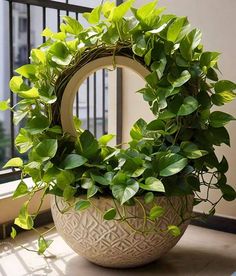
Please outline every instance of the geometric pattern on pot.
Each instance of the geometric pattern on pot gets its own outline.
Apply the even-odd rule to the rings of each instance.
[[[61,124],[64,131],[65,132],[69,133],[73,136],[77,136],[73,120],[73,108],[74,100],[79,88],[86,79],[93,73],[100,69],[105,68],[111,68],[111,69],[115,67],[128,68],[136,73],[144,79],[150,73],[142,64],[135,60],[131,58],[123,56],[114,56],[110,55],[105,57],[95,59],[82,66],[81,68],[77,70],[67,84],[64,90],[62,97],[60,111]]]
[[[179,196],[167,197],[164,196],[155,198],[155,203],[165,209],[165,214],[160,218],[156,220],[155,231],[143,234],[136,232],[128,226],[125,222],[113,220],[109,221],[104,220],[102,214],[92,206],[80,213],[72,208],[67,212],[63,214],[58,210],[57,206],[61,210],[68,206],[61,197],[52,196],[51,207],[54,222],[58,232],[69,246],[77,253],[92,262],[102,266],[122,268],[133,267],[143,265],[154,261],[174,247],[181,237],[189,224],[193,206],[193,195],[183,197]],[[127,207],[128,217],[140,217],[142,218],[129,219],[129,223],[136,229],[140,229],[143,224],[143,211],[137,203],[136,205]],[[104,212],[114,206],[112,198],[104,197],[91,199],[94,205]],[[179,225],[182,234],[176,237],[167,232],[160,232],[160,229],[166,229],[170,225]],[[146,211],[150,210],[150,205],[145,205]],[[181,215],[184,220],[181,224]],[[147,228],[152,226],[147,224]]]

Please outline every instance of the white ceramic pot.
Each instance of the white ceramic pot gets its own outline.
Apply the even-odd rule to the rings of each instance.
[[[164,208],[165,212],[163,216],[156,221],[155,225],[151,222],[147,222],[145,229],[148,231],[154,228],[154,230],[144,234],[133,230],[128,224],[129,223],[133,228],[142,230],[144,226],[143,211],[138,203],[134,206],[126,207],[128,217],[139,217],[128,219],[128,223],[124,221],[105,221],[101,213],[92,206],[85,210],[78,212],[73,209],[63,214],[57,208],[61,210],[67,206],[62,198],[53,196],[51,204],[52,215],[58,232],[72,249],[77,253],[92,262],[102,266],[122,268],[133,267],[143,265],[152,262],[170,250],[179,240],[188,226],[190,220],[188,218],[192,215],[193,201],[193,195],[183,197],[155,197],[156,204]],[[93,204],[103,212],[115,206],[111,198],[100,197],[99,199],[95,198],[92,199]],[[181,235],[175,237],[166,231],[168,225],[178,225],[180,222]],[[145,206],[147,213],[152,206]],[[186,220],[181,224],[181,216]]]

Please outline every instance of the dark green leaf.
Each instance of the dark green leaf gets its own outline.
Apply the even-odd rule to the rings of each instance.
[[[194,191],[199,191],[200,193],[200,183],[199,179],[195,176],[194,175],[191,175],[187,176],[186,180],[189,186],[191,186]]]
[[[198,106],[198,101],[194,98],[195,97],[189,96],[185,98],[184,99],[182,105],[181,105],[177,114],[177,115],[181,116],[185,116],[190,114],[197,110]]]
[[[219,111],[215,111],[211,113],[209,118],[209,122],[211,126],[217,128],[222,127],[228,123],[233,120],[235,120],[235,119],[232,115]]]
[[[196,144],[189,142],[185,141],[187,142],[182,142],[180,146],[187,158],[188,157],[190,159],[196,159],[201,157],[209,153],[205,150],[199,150],[198,146]]]
[[[76,143],[76,147],[77,153],[87,158],[88,159],[96,157],[99,149],[99,145],[97,140],[96,140],[92,134],[92,133],[87,130],[85,130],[78,138],[78,142]]]
[[[106,186],[110,184],[108,180],[104,177],[98,174],[92,173],[91,174],[91,178],[96,182],[102,185]]]
[[[49,121],[47,117],[40,115],[33,117],[32,119],[28,121],[25,127],[25,128],[29,133],[33,135],[42,133],[43,131],[49,127]]]
[[[70,154],[68,155],[67,155],[65,159],[63,161],[61,165],[64,169],[73,169],[81,166],[85,164],[88,160],[88,159],[80,155],[76,154]]]
[[[112,208],[108,210],[104,213],[103,218],[106,220],[113,220],[115,218],[116,214],[116,209],[114,208]]]
[[[221,192],[222,190],[223,198],[228,201],[232,201],[236,199],[236,192],[233,187],[232,187],[229,185],[222,185],[221,187],[220,185]]]

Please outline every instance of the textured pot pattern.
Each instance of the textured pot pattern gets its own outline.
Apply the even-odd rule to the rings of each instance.
[[[92,206],[85,210],[79,212],[72,209],[63,214],[57,208],[61,210],[67,206],[62,198],[52,196],[51,208],[54,221],[58,232],[72,249],[77,253],[92,262],[105,267],[115,267],[119,268],[141,266],[157,259],[171,249],[179,240],[188,226],[193,206],[193,196],[179,197],[155,197],[155,203],[164,208],[165,212],[161,218],[157,219],[155,225],[148,221],[145,226],[147,233],[135,232],[131,227],[142,230],[144,226],[143,211],[140,205],[126,207],[126,211],[129,217],[139,217],[128,219],[128,223],[124,221],[105,221],[101,213],[96,208]],[[92,198],[93,204],[103,212],[114,207],[114,201],[110,198]],[[166,230],[169,225],[177,225],[182,221],[181,217],[185,220],[180,226],[181,232],[181,236],[175,237],[166,231],[160,231],[160,229]],[[147,213],[152,206],[145,206]],[[150,232],[151,227],[156,229]],[[124,212],[121,208],[119,212]]]

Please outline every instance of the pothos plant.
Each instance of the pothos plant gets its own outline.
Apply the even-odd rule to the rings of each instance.
[[[21,158],[14,158],[8,161],[5,167],[18,167],[21,171],[21,180],[13,195],[14,199],[28,194],[27,200],[22,207],[18,216],[15,220],[15,224],[24,229],[34,229],[34,222],[45,196],[51,194],[61,197],[70,204],[71,198],[76,199],[70,207],[80,211],[90,207],[92,197],[109,196],[115,199],[118,205],[134,204],[137,197],[143,197],[143,204],[154,204],[146,216],[153,222],[165,213],[161,206],[157,206],[153,203],[156,196],[178,196],[195,195],[195,205],[207,201],[210,205],[209,214],[214,214],[215,207],[222,198],[228,201],[236,199],[236,192],[227,182],[226,173],[229,167],[225,156],[220,161],[215,152],[216,147],[222,144],[230,145],[230,139],[225,125],[236,118],[224,112],[212,110],[212,107],[222,106],[236,98],[236,84],[230,81],[218,79],[218,52],[204,51],[201,41],[202,34],[199,29],[191,29],[187,18],[169,14],[162,14],[165,8],[156,8],[157,1],[150,2],[138,9],[132,7],[134,0],[129,0],[117,7],[111,2],[106,2],[96,8],[90,13],[83,14],[91,26],[85,28],[76,20],[67,16],[62,17],[64,21],[60,26],[60,32],[55,33],[47,27],[41,34],[46,38],[46,42],[31,51],[31,63],[14,70],[17,74],[10,81],[10,89],[20,100],[15,106],[9,107],[9,101],[1,102],[1,110],[10,109],[14,114],[14,120],[17,125],[24,118],[24,124],[15,140],[15,145],[20,154],[28,152],[28,161],[24,163]],[[118,55],[125,56],[138,61],[151,72],[146,78],[146,86],[139,91],[155,116],[154,121],[146,122],[141,118],[135,123],[130,132],[131,140],[127,148],[111,147],[107,143],[114,137],[108,133],[97,140],[90,131],[81,129],[80,121],[76,118],[77,138],[63,132],[60,120],[60,104],[65,86],[76,71],[89,61],[110,55]],[[31,199],[40,190],[42,191],[41,202],[36,213],[29,213],[28,208]],[[43,254],[50,243],[40,234],[38,253]],[[117,205],[103,214],[106,220],[115,219],[117,211]],[[209,198],[211,190],[219,190],[219,198],[215,203]],[[178,226],[170,225],[167,230],[174,235],[179,235]],[[23,181],[26,176],[32,177],[34,185],[31,189]],[[124,17],[129,10],[134,16]],[[13,227],[12,238],[17,234]]]

